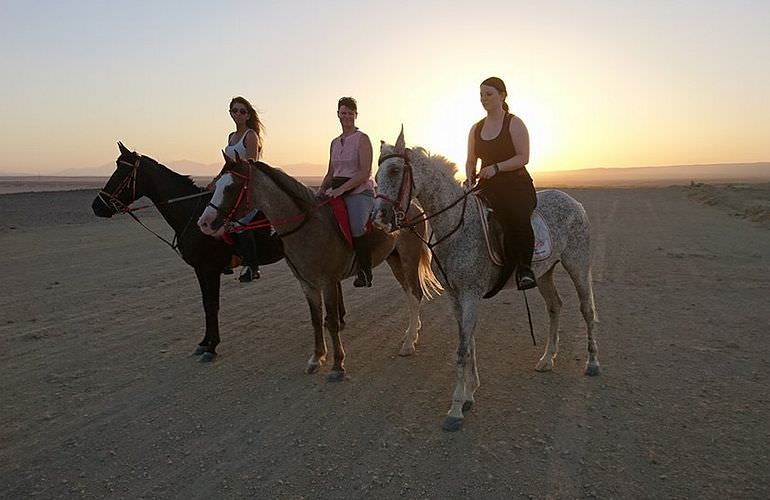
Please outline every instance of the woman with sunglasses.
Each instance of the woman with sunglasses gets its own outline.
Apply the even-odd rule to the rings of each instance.
[[[374,201],[374,183],[371,176],[373,153],[369,137],[355,126],[357,115],[357,103],[353,97],[343,97],[339,99],[337,115],[343,132],[330,143],[330,158],[327,172],[319,189],[319,193],[332,197],[342,197],[346,205],[353,242],[353,246],[359,268],[358,275],[354,282],[355,287],[372,287],[371,252],[367,224]]]
[[[231,100],[229,109],[230,115],[236,126],[236,130],[228,135],[228,143],[224,150],[225,154],[232,159],[236,159],[236,154],[243,159],[258,160],[262,150],[262,139],[261,134],[263,126],[254,108],[245,98],[238,96]],[[249,282],[260,277],[255,238],[252,230],[239,233],[232,233],[236,242],[236,251],[242,258],[242,271],[239,277],[240,282]],[[244,224],[250,222],[255,216],[257,212],[255,208],[239,221]]]

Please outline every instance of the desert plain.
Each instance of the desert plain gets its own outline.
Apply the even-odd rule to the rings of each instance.
[[[302,373],[313,346],[310,321],[301,289],[284,262],[262,267],[262,279],[248,285],[226,276],[222,286],[220,355],[214,363],[202,364],[189,355],[203,334],[203,314],[194,273],[171,250],[127,217],[97,219],[89,209],[97,186],[84,189],[0,194],[0,349],[2,353],[0,452],[0,497],[13,498],[770,498],[770,224],[770,184],[757,183],[628,188],[564,189],[584,205],[592,222],[594,288],[600,322],[598,337],[602,375],[589,378],[582,374],[587,355],[584,327],[572,285],[563,269],[556,274],[563,306],[560,351],[553,373],[536,373],[533,368],[544,347],[547,315],[537,291],[528,292],[538,345],[532,346],[521,292],[509,290],[484,303],[476,334],[481,382],[476,403],[459,433],[445,433],[440,426],[453,390],[457,332],[448,299],[441,296],[423,305],[421,338],[414,357],[396,355],[408,315],[402,292],[385,265],[376,269],[373,289],[355,289],[345,281],[347,380],[333,385],[321,374]],[[170,237],[170,228],[150,209],[141,215],[149,226]]]

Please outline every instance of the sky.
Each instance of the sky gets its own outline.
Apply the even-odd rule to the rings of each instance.
[[[47,174],[70,168],[88,168],[115,161],[117,141],[163,162],[185,159],[206,164],[219,162],[232,124],[227,111],[230,98],[241,94],[253,103],[266,127],[264,160],[273,165],[328,164],[329,143],[340,131],[335,109],[339,96],[355,96],[359,106],[358,126],[378,145],[380,139],[393,143],[403,123],[407,145],[423,146],[464,166],[468,131],[485,114],[478,101],[479,83],[490,75],[506,81],[510,110],[523,119],[531,135],[531,170],[770,161],[770,3],[766,1],[553,0],[529,1],[335,1],[72,1],[0,0],[0,172]]]

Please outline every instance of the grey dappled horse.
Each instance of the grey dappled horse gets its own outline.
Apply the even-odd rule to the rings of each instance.
[[[337,286],[340,281],[356,274],[357,268],[352,248],[345,242],[328,207],[322,207],[312,190],[285,173],[262,162],[250,162],[232,161],[225,157],[227,162],[219,179],[211,202],[197,223],[205,234],[216,234],[227,220],[223,213],[237,217],[235,209],[240,200],[250,199],[253,207],[260,209],[277,231],[283,242],[286,261],[300,284],[308,302],[315,335],[315,351],[308,362],[306,372],[314,373],[325,361],[327,351],[323,333],[322,312],[325,305],[326,315],[324,323],[331,336],[334,349],[334,364],[328,380],[335,381],[344,379],[344,356],[337,311]],[[410,312],[410,321],[399,355],[413,355],[420,326],[419,310],[422,299],[441,289],[431,269],[431,254],[418,236],[408,231],[390,234],[379,230],[372,230],[372,261],[373,267],[386,260],[406,294]],[[427,230],[424,223],[417,231],[423,238]]]
[[[444,423],[445,430],[457,430],[462,426],[463,412],[469,410],[474,401],[474,394],[480,385],[476,360],[474,333],[479,303],[482,297],[493,285],[501,268],[494,265],[488,256],[479,213],[473,203],[459,203],[441,212],[467,193],[455,179],[456,166],[443,157],[429,154],[422,148],[406,149],[402,129],[395,146],[382,143],[378,171],[376,176],[378,196],[374,209],[374,224],[387,230],[401,224],[402,215],[399,210],[413,199],[417,199],[427,215],[439,213],[429,221],[436,240],[445,239],[433,248],[434,262],[443,271],[439,275],[450,295],[459,329],[456,381],[452,404]],[[548,308],[550,333],[544,353],[534,368],[539,371],[552,370],[558,347],[559,314],[562,304],[554,282],[553,274],[556,263],[560,261],[574,282],[580,301],[580,308],[587,327],[588,357],[585,374],[598,375],[599,369],[595,336],[596,316],[592,286],[589,232],[589,221],[581,204],[560,190],[546,190],[537,193],[538,210],[549,225],[552,239],[551,257],[533,264],[538,286]],[[506,287],[515,286],[513,279]]]

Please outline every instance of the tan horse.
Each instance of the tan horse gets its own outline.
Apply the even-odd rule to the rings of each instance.
[[[248,208],[238,208],[238,203],[260,210],[273,225],[283,242],[286,261],[300,284],[308,302],[315,336],[315,350],[307,364],[306,373],[314,373],[325,362],[327,350],[323,332],[324,323],[329,331],[334,349],[334,364],[327,380],[335,381],[344,380],[344,351],[341,339],[338,312],[338,282],[357,274],[357,266],[352,248],[345,242],[329,209],[324,207],[311,189],[285,173],[262,162],[231,161],[226,157],[227,162],[215,184],[216,189],[211,202],[197,222],[202,232],[215,235],[229,219],[235,219]],[[412,231],[389,233],[373,229],[372,242],[372,261],[373,267],[386,260],[406,295],[410,313],[410,320],[399,355],[410,355],[414,353],[420,327],[419,309],[423,298],[439,291],[440,286],[431,269],[431,254],[421,239],[425,237],[427,227],[423,224]],[[322,312],[325,308],[326,318],[322,323]],[[413,206],[414,214],[420,212]]]

